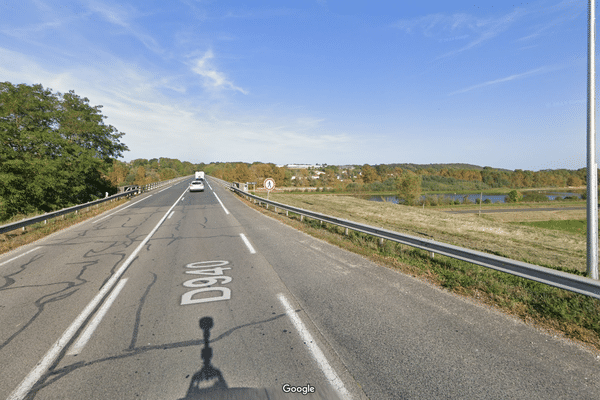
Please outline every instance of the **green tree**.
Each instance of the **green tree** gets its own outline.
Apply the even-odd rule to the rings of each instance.
[[[250,171],[247,164],[243,163],[240,163],[236,165],[234,175],[233,174],[234,179],[233,180],[237,182],[245,183],[249,181],[251,176]]]
[[[364,183],[367,184],[380,180],[376,169],[367,164],[364,164],[362,168],[362,175]]]
[[[109,173],[108,177],[110,181],[113,186],[118,186],[125,182],[128,175],[129,171],[125,163],[115,160],[114,159],[112,168]]]
[[[142,166],[138,166],[136,173],[135,180],[136,181],[134,181],[136,185],[144,185],[147,183],[146,176],[146,171],[144,167]]]
[[[397,179],[396,187],[399,193],[399,197],[404,199],[408,205],[414,205],[421,195],[421,176],[407,171],[403,174],[403,178]]]
[[[511,190],[508,194],[506,201],[509,202],[518,202],[522,200],[524,198],[523,197],[522,193],[521,193],[516,190]]]
[[[583,182],[578,176],[574,175],[575,176],[570,176],[568,177],[566,182],[567,184],[567,186],[582,186],[583,184]]]
[[[113,187],[106,176],[113,165],[112,159],[120,156],[128,148],[118,140],[124,135],[109,125],[104,125],[100,110],[101,106],[91,107],[87,98],[80,98],[71,91],[64,95],[52,93],[50,89],[44,89],[42,85],[14,85],[9,82],[0,82],[0,196],[1,200],[0,218],[5,219],[17,214],[25,214],[37,211],[48,211],[87,201],[104,196],[105,191],[113,192]]]

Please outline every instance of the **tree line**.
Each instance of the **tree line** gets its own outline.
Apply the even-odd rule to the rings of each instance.
[[[142,185],[172,179],[183,176],[193,175],[195,171],[204,170],[204,163],[196,164],[186,161],[181,161],[177,159],[166,158],[143,159],[136,159],[129,162],[125,162],[117,160],[112,160],[112,164],[107,173],[107,178],[113,186]]]
[[[377,188],[391,188],[391,183],[402,176],[419,175],[425,190],[444,190],[442,186],[448,186],[448,190],[455,189],[462,184],[468,183],[469,189],[555,187],[582,186],[586,184],[586,168],[575,170],[564,169],[533,171],[517,169],[513,171],[488,167],[468,166],[468,168],[453,167],[462,164],[437,164],[427,165],[405,164],[394,164],[339,166],[323,165],[317,168],[301,169],[294,169],[256,162],[251,164],[240,162],[236,163],[213,163],[206,166],[214,175],[224,180],[244,182],[260,180],[259,185],[267,176],[275,179],[277,186],[334,186],[339,189],[354,189],[359,188],[369,190]]]
[[[435,191],[482,190],[496,188],[514,189],[548,187],[577,187],[586,185],[587,169],[569,170],[565,169],[532,171],[518,169],[514,171],[466,164],[431,164],[427,165],[407,164],[393,164],[336,166],[324,164],[314,168],[296,168],[278,167],[272,164],[237,162],[239,163],[213,163],[206,166],[207,173],[227,181],[248,182],[256,182],[259,187],[266,178],[274,178],[277,187],[291,187],[302,188],[313,187],[335,192],[395,192],[408,203],[415,203],[423,191]]]

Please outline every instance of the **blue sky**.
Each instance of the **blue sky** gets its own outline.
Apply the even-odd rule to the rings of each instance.
[[[12,0],[2,2],[0,17],[0,80],[15,83],[39,84],[60,92],[71,90],[101,106],[107,122],[126,134],[123,140],[130,148],[123,159],[167,157],[194,162],[231,161],[289,163],[361,164],[402,163],[466,163],[510,169],[583,168],[586,164],[587,55],[587,1],[540,0],[531,2],[457,1],[364,1],[292,0],[278,1],[142,0],[136,1],[82,0],[78,1]]]

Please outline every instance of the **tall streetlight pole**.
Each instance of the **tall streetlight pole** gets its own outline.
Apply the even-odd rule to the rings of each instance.
[[[596,149],[595,114],[595,0],[589,0],[588,27],[588,99],[587,103],[588,107],[587,112],[587,276],[598,281],[598,203]]]

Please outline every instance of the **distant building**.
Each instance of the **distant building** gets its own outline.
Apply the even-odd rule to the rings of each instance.
[[[319,164],[287,164],[286,167],[290,169],[302,169],[315,168],[319,168],[322,166]]]

